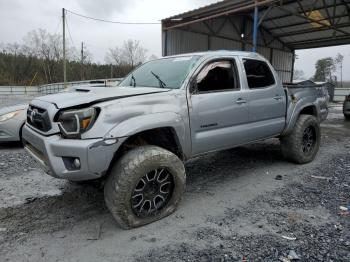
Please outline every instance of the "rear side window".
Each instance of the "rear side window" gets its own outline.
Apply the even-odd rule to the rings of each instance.
[[[274,84],[275,80],[273,75],[269,67],[265,62],[257,60],[249,59],[243,59],[244,66],[249,87],[250,88],[252,89],[257,88],[263,88]]]
[[[215,61],[208,64],[201,70],[197,77],[197,92],[204,92],[221,91],[228,90],[239,89],[237,78],[236,70],[235,69],[234,62],[229,60],[224,60],[220,61]]]

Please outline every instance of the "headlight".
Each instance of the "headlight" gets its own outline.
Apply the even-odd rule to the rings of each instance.
[[[14,117],[23,111],[24,110],[19,110],[11,112],[10,112],[6,114],[0,116],[0,122],[3,122],[8,120]]]
[[[73,110],[69,110],[61,112],[58,117],[58,124],[61,131],[64,136],[68,138],[80,138],[80,135],[85,132],[91,128],[95,121],[97,116],[97,112],[96,108],[85,108],[87,109]]]

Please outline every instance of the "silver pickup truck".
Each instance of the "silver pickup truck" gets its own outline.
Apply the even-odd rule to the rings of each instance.
[[[209,152],[231,148],[269,138],[279,138],[281,142],[281,151],[286,158],[300,164],[312,161],[317,153],[320,143],[320,122],[326,119],[328,113],[326,99],[314,88],[284,88],[273,68],[266,59],[256,53],[225,51],[213,51],[167,57],[145,63],[134,70],[115,88],[105,88],[94,89],[81,87],[73,92],[51,95],[37,98],[32,101],[27,112],[27,120],[23,132],[23,141],[27,150],[53,177],[76,181],[100,179],[104,181],[105,203],[122,228],[131,228],[147,224],[171,214],[179,204],[185,188],[186,175],[183,162],[191,158]]]

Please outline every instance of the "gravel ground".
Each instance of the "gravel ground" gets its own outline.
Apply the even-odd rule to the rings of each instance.
[[[241,261],[245,258],[249,261],[277,261],[287,257],[292,250],[303,261],[350,261],[350,216],[339,216],[339,206],[350,202],[350,154],[341,154],[327,161],[324,166],[296,176],[302,176],[298,182],[293,182],[284,187],[254,199],[241,208],[227,208],[222,216],[209,217],[210,226],[198,228],[185,237],[186,242],[150,250],[147,255],[140,256],[136,261]],[[201,242],[205,246],[197,247],[196,242]],[[320,176],[327,179],[315,178]]]
[[[341,213],[339,207],[350,205],[350,123],[344,121],[340,106],[331,109],[328,120],[322,124],[322,144],[316,160],[306,165],[296,165],[285,161],[280,153],[278,140],[273,139],[251,145],[211,154],[192,160],[186,164],[188,178],[186,194],[177,212],[161,221],[136,229],[125,231],[118,227],[104,205],[103,192],[97,185],[78,185],[46,176],[17,144],[0,144],[0,261],[244,261],[287,261],[288,255],[297,255],[300,261],[350,261],[350,216]]]

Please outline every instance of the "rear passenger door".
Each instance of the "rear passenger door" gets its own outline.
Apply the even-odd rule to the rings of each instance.
[[[192,152],[194,155],[225,148],[231,147],[237,144],[244,142],[245,136],[244,124],[248,122],[249,113],[247,100],[241,89],[235,58],[229,59],[225,58],[223,59],[215,59],[204,64],[193,80],[189,103],[189,109],[191,126]]]
[[[245,74],[245,78],[247,85],[247,97],[249,101],[249,120],[252,124],[252,128],[250,133],[252,140],[266,138],[280,134],[284,127],[285,123],[286,102],[286,98],[283,87],[279,84],[278,79],[271,69],[269,64],[262,60],[247,58],[243,58],[242,61]]]

